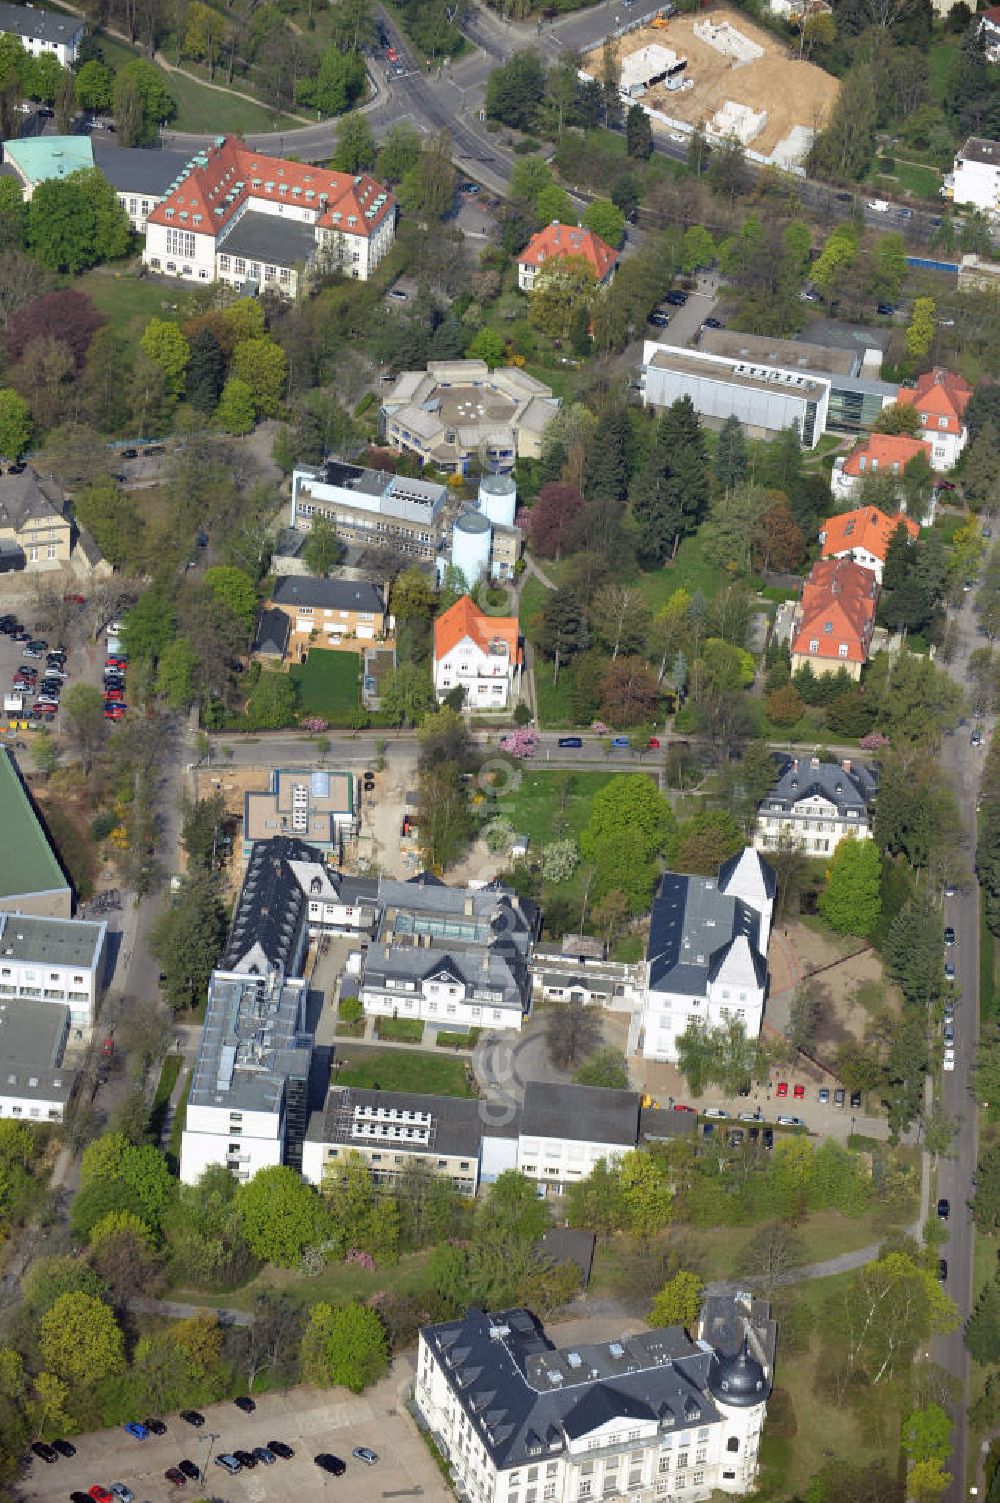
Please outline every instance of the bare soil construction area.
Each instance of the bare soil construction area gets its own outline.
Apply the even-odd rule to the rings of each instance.
[[[663,83],[652,84],[642,98],[643,105],[685,122],[710,126],[719,114],[714,128],[721,134],[742,134],[733,117],[767,116],[762,125],[743,138],[745,145],[767,157],[795,130],[818,131],[826,122],[838,94],[839,82],[812,63],[789,56],[783,44],[769,32],[753,24],[745,14],[722,8],[672,18],[666,28],[641,27],[618,41],[618,64],[641,48],[658,45],[688,60],[684,76],[693,86],[670,90]],[[746,51],[759,54],[748,62],[732,57],[724,38],[729,28],[752,45]],[[602,48],[596,48],[583,64],[596,78],[602,75]],[[729,103],[743,109],[726,110]],[[706,38],[715,35],[715,46]]]

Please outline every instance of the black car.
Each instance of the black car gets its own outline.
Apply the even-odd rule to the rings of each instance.
[[[704,320],[703,327],[710,329],[724,329],[724,323],[720,320],[714,317],[709,317]]]
[[[135,448],[127,448],[122,451],[122,457],[129,459],[134,459],[138,458],[138,450]]]
[[[674,289],[667,293],[663,301],[671,306],[680,307],[685,306],[688,299],[688,294],[680,289]]]
[[[948,1265],[947,1260],[943,1258],[939,1258],[938,1263],[938,1278],[941,1283],[946,1283],[948,1275]]]
[[[205,1424],[205,1417],[199,1411],[190,1410],[181,1411],[180,1418],[197,1429],[201,1427]]]
[[[950,1202],[947,1198],[943,1197],[937,1201],[937,1217],[943,1221],[948,1221],[950,1214]]]
[[[255,1468],[257,1464],[256,1459],[250,1450],[240,1449],[232,1451],[232,1453],[245,1469],[251,1470]]]
[[[167,1426],[163,1421],[153,1418],[147,1418],[143,1422],[146,1429],[152,1434],[157,1436],[161,1436],[167,1433]]]
[[[850,1105],[851,1109],[856,1109],[861,1107],[862,1101],[861,1092],[857,1091],[852,1091],[850,1097]]]
[[[187,1477],[192,1480],[198,1480],[201,1474],[199,1468],[194,1462],[189,1459],[183,1459],[178,1464],[178,1469]]]
[[[883,316],[892,316],[896,310],[895,305],[884,302],[879,302],[876,309],[878,315]]]
[[[765,1127],[762,1132],[762,1142],[764,1149],[769,1150],[773,1149],[774,1141],[774,1133],[772,1127]]]
[[[955,929],[951,926],[947,926],[944,931],[944,942],[947,947],[955,946]]]
[[[76,1455],[76,1448],[69,1442],[63,1439],[56,1439],[51,1443],[53,1448],[62,1456],[66,1458],[70,1458]]]
[[[282,1459],[292,1459],[295,1453],[293,1449],[284,1442],[273,1440],[267,1441],[267,1449],[276,1456]]]
[[[255,1403],[249,1396],[241,1396],[234,1399],[234,1405],[246,1414],[254,1413],[256,1407]]]
[[[648,322],[650,325],[660,328],[665,328],[669,326],[669,316],[661,311],[657,311],[650,315]]]
[[[31,1444],[31,1450],[34,1455],[45,1462],[49,1464],[55,1463],[59,1459],[57,1451],[50,1445],[39,1441]]]
[[[0,617],[0,632],[5,632],[14,627],[17,623],[15,615],[7,614]]]
[[[314,1463],[322,1469],[336,1476],[342,1476],[346,1470],[346,1465],[342,1459],[330,1453],[322,1453],[314,1457]]]
[[[73,1490],[70,1495],[70,1503],[93,1503],[93,1501],[88,1493],[83,1492],[79,1490]]]

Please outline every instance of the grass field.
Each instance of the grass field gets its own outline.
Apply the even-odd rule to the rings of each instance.
[[[140,278],[131,272],[100,266],[87,273],[74,284],[88,295],[116,332],[128,334],[132,325],[136,325],[135,333],[139,333],[152,316],[183,319],[198,312],[207,300],[198,290],[188,290],[181,287],[171,288]]]
[[[595,794],[618,775],[612,772],[583,771],[566,773],[558,771],[535,770],[529,763],[521,774],[521,781],[516,790],[501,801],[517,830],[529,832],[533,846],[545,845],[555,837],[555,826],[561,818],[565,822],[565,834],[577,837],[589,820],[591,803]]]
[[[353,1085],[367,1088],[464,1097],[472,1097],[476,1093],[468,1086],[464,1060],[410,1050],[399,1050],[347,1045],[337,1049],[341,1067],[335,1072],[335,1083],[339,1085]]]
[[[326,649],[310,650],[304,664],[292,666],[290,673],[296,685],[303,714],[321,716],[334,724],[348,724],[359,705],[359,688],[360,658],[355,652]]]
[[[954,72],[961,46],[961,39],[955,36],[947,39],[935,38],[934,45],[929,48],[927,58],[929,73],[931,95],[936,100],[943,103],[950,96]]]
[[[409,1043],[418,1043],[422,1041],[424,1030],[424,1025],[422,1021],[415,1019],[402,1019],[380,1018],[376,1020],[376,1031],[380,1040]]]
[[[918,197],[934,199],[938,196],[941,183],[941,173],[935,168],[918,163],[897,161],[896,176],[900,184],[908,193]]]

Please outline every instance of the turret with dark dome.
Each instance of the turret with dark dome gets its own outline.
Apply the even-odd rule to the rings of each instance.
[[[750,1351],[749,1338],[746,1335],[738,1352],[730,1356],[715,1350],[709,1368],[708,1387],[713,1397],[723,1404],[736,1407],[747,1407],[765,1403],[770,1390],[770,1384],[762,1364]]]

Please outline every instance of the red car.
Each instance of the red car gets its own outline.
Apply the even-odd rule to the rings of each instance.
[[[104,1039],[102,1046],[102,1054],[105,1058],[109,1058],[113,1056],[115,1052],[115,1045],[113,1037],[109,1036]]]
[[[111,1493],[101,1485],[95,1484],[89,1490],[89,1496],[97,1503],[116,1503]]]
[[[176,1467],[171,1467],[164,1472],[164,1477],[176,1486],[185,1486],[187,1480],[182,1472]]]
[[[86,604],[86,598],[79,594],[65,594],[63,598],[64,603],[72,604],[81,606]]]
[[[394,63],[398,61],[398,54],[396,49],[389,47],[386,53],[387,58],[389,61]]]
[[[800,1100],[805,1098],[805,1089],[803,1085],[799,1084],[794,1085],[793,1093],[794,1099]]]
[[[117,721],[123,718],[127,712],[127,706],[119,703],[107,703],[104,707],[104,717],[106,720]]]
[[[124,670],[127,666],[127,658],[122,655],[110,655],[106,657],[105,668],[116,668]]]
[[[675,1103],[673,1109],[673,1110],[678,1112],[695,1113],[695,1108],[685,1104]]]
[[[59,706],[56,704],[44,701],[37,701],[33,704],[32,709],[36,714],[52,716],[56,714]]]
[[[661,749],[661,741],[656,737],[650,737],[647,743],[648,749]]]
[[[783,1081],[778,1083],[776,1090],[776,1096],[779,1098],[787,1097],[788,1093],[788,1083]]]

